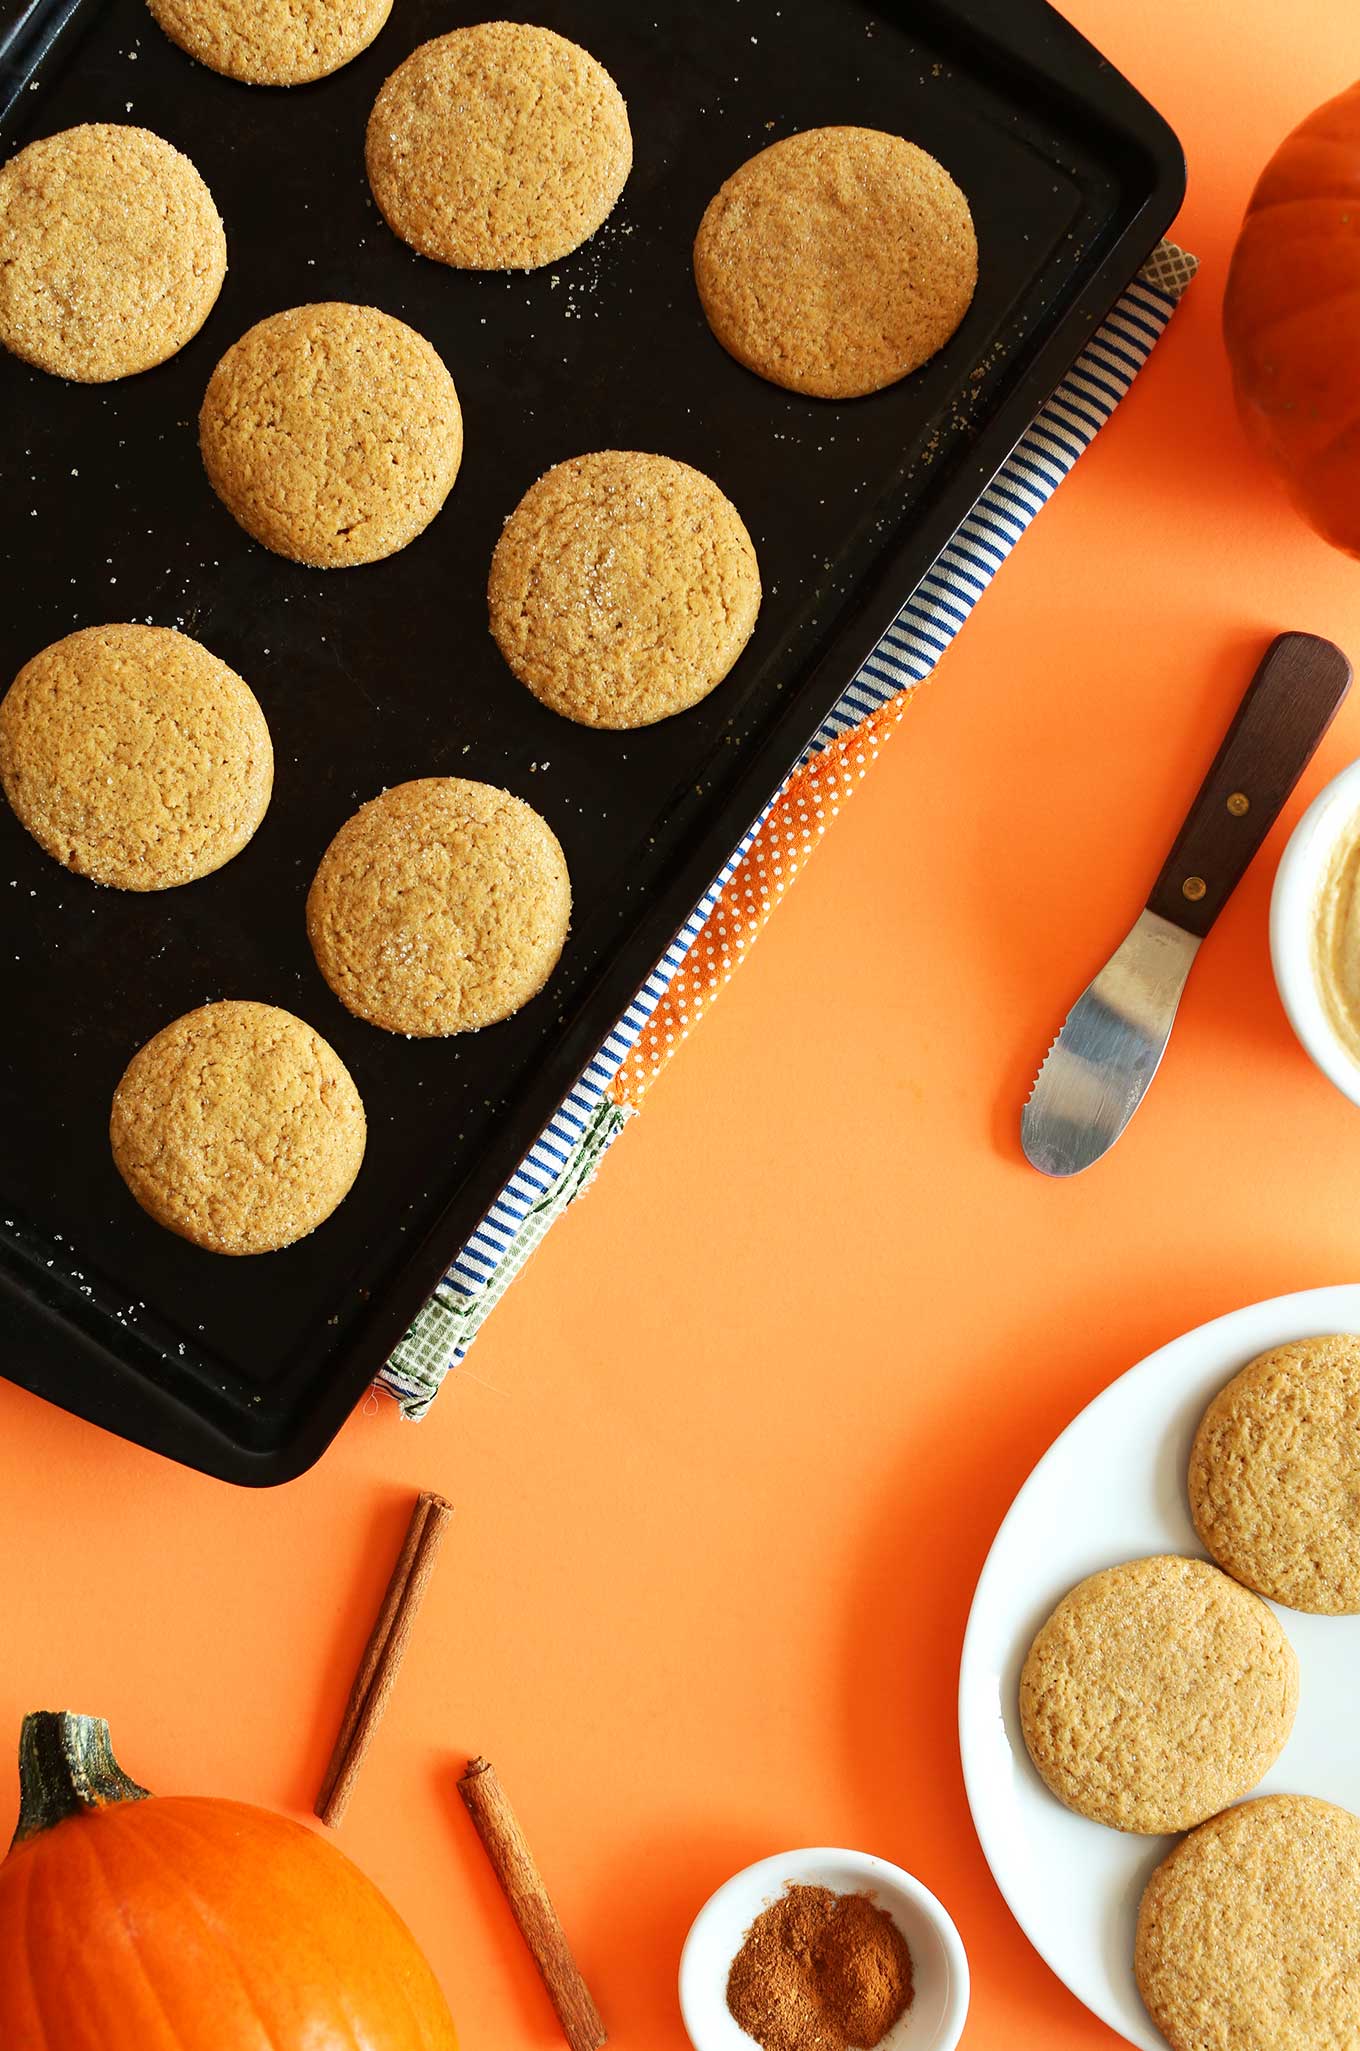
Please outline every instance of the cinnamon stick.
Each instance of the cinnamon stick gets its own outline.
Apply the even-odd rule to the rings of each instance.
[[[385,1710],[453,1508],[439,1495],[424,1490],[417,1498],[405,1539],[353,1684],[332,1755],[314,1806],[315,1812],[329,1827],[336,1827],[347,1808],[362,1762]]]
[[[493,1767],[481,1757],[472,1760],[457,1785],[548,1993],[571,2051],[597,2051],[607,2042],[606,2031],[568,1945],[562,1926],[522,1831]]]

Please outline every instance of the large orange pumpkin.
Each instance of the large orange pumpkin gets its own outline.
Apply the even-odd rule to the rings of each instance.
[[[1241,416],[1253,441],[1283,476],[1303,514],[1326,540],[1360,556],[1360,85],[1355,85],[1309,115],[1278,148],[1253,191],[1231,263],[1224,307],[1224,330]]]
[[[15,1840],[0,1870],[0,2046],[10,2051],[331,2051],[456,2051],[453,2023],[432,1972],[396,1911],[352,1863],[316,1833],[267,1811],[223,1799],[150,1797],[117,1768],[102,1720],[44,1713],[26,1718],[20,1747],[21,1813]]]

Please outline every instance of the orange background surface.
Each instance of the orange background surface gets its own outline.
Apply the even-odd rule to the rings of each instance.
[[[975,1975],[967,2051],[1096,2051],[1115,2042],[1053,1979],[1014,1926],[981,1860],[963,1794],[955,1732],[956,1665],[973,1584],[998,1520],[1033,1462],[1080,1405],[1151,1348],[1212,1315],[1277,1292],[1355,1278],[1360,1120],[1296,1047],[1275,995],[1265,946],[1269,883],[1289,822],[1360,746],[1357,692],[1198,962],[1161,1077],[1117,1151],[1072,1185],[1045,1183],[1019,1156],[1016,1118],[1034,1069],[1069,1002],[1130,923],[1268,635],[1287,626],[1329,634],[1360,659],[1360,568],[1312,539],[1247,452],[1232,415],[1217,321],[1228,251],[1253,178],[1289,126],[1360,73],[1360,16],[1345,0],[1068,0],[1069,15],[1161,107],[1186,143],[1191,187],[1178,232],[1204,268],[1132,396],[1021,545],[736,979],[617,1146],[593,1192],[554,1231],[424,1425],[409,1427],[373,1398],[311,1475],[257,1496],[180,1471],[0,1384],[0,1741],[7,1752],[31,1706],[104,1712],[129,1771],[162,1791],[217,1792],[306,1813],[416,1486],[449,1493],[459,1511],[407,1665],[340,1837],[407,1916],[441,1974],[469,2051],[529,2051],[561,2040],[453,1787],[468,1753],[491,1755],[521,1813],[619,2051],[682,2051],[674,1973],[686,1926],[710,1890],[747,1860],[803,1842],[856,1845],[905,1864],[941,1895],[959,1923]]]

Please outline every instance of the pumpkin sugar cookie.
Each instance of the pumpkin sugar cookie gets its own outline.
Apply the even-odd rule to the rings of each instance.
[[[841,399],[869,394],[910,374],[949,341],[968,309],[976,286],[978,254],[969,202],[946,170],[929,154],[900,136],[846,125],[804,131],[772,144],[737,168],[710,202],[698,229],[692,257],[703,311],[716,338],[741,364],[778,385],[809,395]]]
[[[351,1077],[332,1047],[304,1021],[274,1006],[244,1000],[204,1005],[167,1025],[134,1056],[115,1091],[109,1132],[115,1164],[137,1202],[160,1224],[208,1251],[242,1256],[278,1250],[309,1234],[331,1214],[350,1190],[363,1159],[366,1131],[364,1107]]]
[[[264,817],[273,787],[273,752],[264,714],[245,681],[201,644],[173,630],[138,623],[81,629],[41,651],[24,666],[0,704],[0,781],[15,815],[50,856],[81,875],[129,891],[154,891],[188,883],[221,867],[245,847]]]
[[[549,825],[525,802],[486,783],[436,776],[392,787],[363,806],[340,829],[321,860],[306,903],[308,933],[320,972],[345,1007],[376,1026],[413,1037],[440,1037],[477,1029],[508,1017],[542,989],[557,963],[568,932],[572,898],[565,856]]]
[[[111,382],[167,361],[197,333],[216,301],[226,272],[225,232],[210,192],[192,162],[163,138],[137,126],[94,122],[28,144],[0,168],[0,342],[15,355],[51,374],[79,382]]]
[[[1081,1815],[1124,1831],[1151,1834],[1188,1829],[1247,1793],[1267,1771],[1290,1735],[1298,1699],[1298,1666],[1293,1650],[1268,1605],[1205,1561],[1158,1555],[1105,1569],[1080,1582],[1059,1604],[1030,1645],[1020,1681],[1020,1714],[1027,1749],[1042,1779],[1059,1800]]]
[[[684,463],[657,455],[606,450],[555,465],[532,486],[508,520],[493,555],[488,591],[491,630],[510,669],[545,705],[579,723],[605,728],[639,728],[682,711],[702,700],[731,670],[752,634],[761,600],[759,568],[750,537],[735,507],[709,478]]]
[[[452,31],[419,46],[383,84],[367,128],[366,163],[373,196],[393,232],[425,256],[455,267],[479,270],[529,269],[562,259],[594,234],[615,206],[632,166],[632,142],[625,102],[609,73],[591,54],[549,29],[519,23],[489,22]]]
[[[1335,1335],[1297,1341],[1271,1350],[1245,1366],[1210,1403],[1195,1435],[1188,1472],[1188,1491],[1194,1524],[1207,1550],[1227,1572],[1261,1594],[1296,1610],[1325,1614],[1360,1614],[1360,1336]]]
[[[1147,2011],[1175,2051],[1348,2051],[1360,2042],[1360,1817],[1320,1799],[1286,1794],[1258,1798],[1215,1816],[1186,1837],[1155,1871],[1144,1892],[1137,1921],[1134,1974]]]
[[[389,17],[392,0],[348,0],[341,6],[334,0],[148,0],[150,12],[168,37],[186,53],[209,68],[244,83],[287,86],[315,81],[340,69],[370,45]]]
[[[211,485],[240,525],[267,548],[308,566],[327,568],[371,563],[408,546],[436,516],[456,478],[462,454],[462,417],[454,381],[433,346],[404,322],[369,306],[329,302],[291,308],[260,321],[225,353],[209,382],[199,415],[200,449]]]

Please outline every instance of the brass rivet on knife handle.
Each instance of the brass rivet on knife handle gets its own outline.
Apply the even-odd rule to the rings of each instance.
[[[1148,900],[1146,908],[1198,939],[1206,935],[1267,835],[1310,760],[1350,687],[1351,667],[1343,652],[1328,640],[1307,633],[1289,632],[1277,636],[1267,648]],[[1203,893],[1190,893],[1186,879],[1200,879]]]
[[[457,1787],[550,1998],[571,2051],[598,2051],[607,2041],[605,2029],[568,1944],[562,1926],[522,1830],[493,1767],[480,1756],[470,1762]]]
[[[418,1496],[399,1555],[354,1680],[333,1752],[313,1811],[330,1828],[339,1824],[347,1807],[365,1755],[384,1713],[453,1508],[439,1495],[425,1491]]]
[[[1191,876],[1186,878],[1182,885],[1182,894],[1188,901],[1197,902],[1205,896],[1207,887],[1203,878],[1196,876]]]

